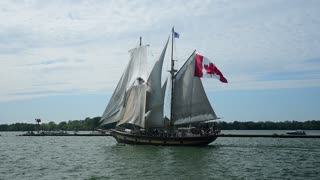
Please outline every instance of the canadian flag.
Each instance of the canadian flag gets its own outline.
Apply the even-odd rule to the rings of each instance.
[[[207,58],[201,55],[197,54],[196,53],[195,62],[195,69],[194,76],[200,77],[204,77],[208,78],[215,77],[220,80],[220,81],[224,83],[228,83],[227,79],[226,79],[217,67]]]

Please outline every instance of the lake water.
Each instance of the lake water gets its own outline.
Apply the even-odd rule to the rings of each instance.
[[[6,132],[0,132],[0,175],[0,179],[91,179],[188,179],[320,179],[320,139],[295,139],[257,138],[220,138],[206,147],[174,147],[152,146],[140,146],[117,144],[115,140],[111,137],[26,137],[14,136],[18,133]],[[225,134],[248,133],[263,134],[282,133],[277,131],[224,131]],[[308,134],[320,134],[320,131],[307,131]]]

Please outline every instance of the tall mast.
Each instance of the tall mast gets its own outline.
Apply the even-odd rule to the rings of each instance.
[[[174,26],[172,29],[172,34],[171,36],[172,40],[171,57],[171,68],[170,72],[171,76],[171,94],[170,111],[170,118],[169,127],[172,128],[173,124],[173,98],[174,82],[173,83],[174,78],[174,74],[176,71],[174,68],[173,50],[174,40]]]
[[[139,46],[143,45],[142,44],[142,37],[140,35],[140,39]]]

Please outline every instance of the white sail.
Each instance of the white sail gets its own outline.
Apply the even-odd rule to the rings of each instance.
[[[133,86],[129,88],[127,92],[127,96],[125,102],[125,108],[122,119],[119,121],[117,125],[126,124],[124,123],[133,124],[144,128],[145,126],[145,112],[146,98],[146,94],[147,86],[143,83],[141,84],[133,85]]]
[[[148,87],[146,107],[147,116],[146,117],[146,127],[149,128],[164,127],[163,114],[164,93],[161,87],[161,80],[162,68],[169,39],[168,39],[164,48],[159,58],[155,64],[153,68],[147,81]]]
[[[174,125],[192,123],[210,120],[217,119],[217,117],[212,108],[205,93],[202,83],[200,78],[194,76],[195,60],[195,53],[193,53],[176,75],[174,79],[173,99],[172,106],[173,119]]]
[[[120,121],[123,117],[124,113],[124,108],[126,93],[127,89],[133,84],[135,80],[139,77],[145,80],[146,80],[147,76],[146,64],[147,62],[147,50],[146,46],[140,46],[129,51],[130,55],[130,60],[117,86],[102,116],[100,121],[102,126],[103,125],[113,123]]]

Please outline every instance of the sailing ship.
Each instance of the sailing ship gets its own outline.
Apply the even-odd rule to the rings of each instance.
[[[130,55],[130,60],[124,71],[102,116],[100,122],[102,127],[109,128],[113,137],[120,143],[131,144],[170,145],[196,146],[201,145],[207,145],[215,140],[218,136],[218,132],[214,125],[214,120],[218,119],[210,104],[205,92],[200,78],[195,75],[195,64],[198,55],[194,51],[179,70],[175,70],[175,61],[173,58],[174,39],[180,36],[172,27],[171,43],[171,68],[169,71],[169,76],[162,85],[161,76],[162,68],[170,38],[170,36],[166,42],[159,59],[155,63],[149,75],[146,70],[147,58],[147,49],[148,45],[142,45],[140,36],[140,42],[139,46],[129,51]],[[170,107],[163,108],[168,103]]]

